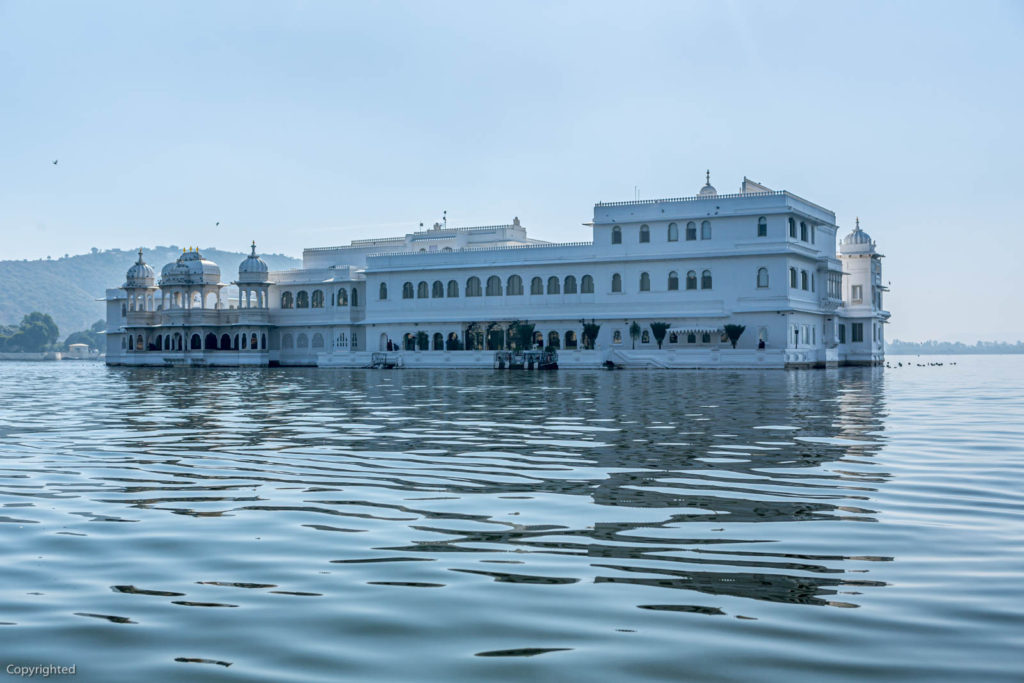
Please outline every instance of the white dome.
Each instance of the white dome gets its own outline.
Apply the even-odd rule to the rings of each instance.
[[[854,229],[841,240],[841,247],[860,247],[865,246],[872,247],[873,241],[868,233],[864,232],[860,227],[858,218]]]
[[[710,183],[710,171],[707,171],[706,178],[706,183],[701,189],[698,194],[700,196],[717,196],[717,190]]]
[[[142,255],[142,250],[140,247],[138,261],[129,268],[126,274],[126,287],[149,287],[154,284],[155,272],[153,268],[144,262]]]
[[[216,284],[220,283],[220,270],[216,263],[203,258],[197,249],[183,252],[174,264],[168,264],[162,269],[160,285],[177,285]]]
[[[260,282],[265,281],[269,269],[267,265],[256,253],[256,246],[254,241],[251,246],[251,254],[238,266],[239,281]]]

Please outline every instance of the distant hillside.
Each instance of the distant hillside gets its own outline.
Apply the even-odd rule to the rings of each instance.
[[[106,317],[104,304],[95,300],[103,297],[107,288],[118,287],[124,282],[126,271],[137,259],[137,251],[110,250],[49,260],[19,261],[0,261],[0,325],[18,324],[23,316],[33,311],[48,312],[59,326],[61,340],[73,332],[88,329],[96,321]],[[247,254],[202,248],[203,256],[220,265],[223,281],[230,282],[237,278],[237,268]],[[143,250],[144,259],[156,270],[158,280],[161,267],[180,256],[181,248],[174,245]],[[300,259],[276,254],[262,256],[272,271],[300,267]]]
[[[978,341],[975,345],[966,344],[959,342],[930,341],[920,342],[907,342],[896,339],[886,344],[886,352],[893,354],[919,354],[923,355],[946,354],[1019,354],[1024,353],[1024,341],[1019,341],[1015,343]]]

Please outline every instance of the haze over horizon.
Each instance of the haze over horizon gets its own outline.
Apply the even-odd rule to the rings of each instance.
[[[0,123],[7,134],[0,162],[0,259],[45,258],[100,249],[177,244],[243,251],[254,238],[262,251],[299,256],[303,248],[408,232],[448,216],[450,226],[507,223],[518,215],[533,237],[554,241],[586,241],[594,202],[695,195],[710,167],[712,183],[723,193],[736,191],[744,175],[835,210],[842,237],[858,217],[886,257],[890,340],[1013,341],[1024,338],[1022,194],[1019,187],[1024,138],[1020,131],[1024,102],[1024,6],[1015,2],[932,3],[925,12],[913,6],[713,3],[519,3],[514,8],[451,2],[374,4],[217,2],[144,5],[126,2],[52,3],[0,0]]]

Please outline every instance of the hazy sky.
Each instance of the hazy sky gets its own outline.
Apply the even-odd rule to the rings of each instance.
[[[897,3],[743,2],[275,2],[0,1],[0,259],[57,256],[100,248],[191,244],[241,250],[254,238],[261,250],[299,255],[303,246],[327,246],[380,234],[400,234],[448,214],[450,226],[508,223],[517,214],[534,237],[559,241],[585,240],[594,202],[664,197],[695,194],[708,167],[720,192],[736,191],[744,175],[834,209],[844,235],[858,217],[886,255],[884,277],[891,282],[889,339],[1024,339],[1024,2]]]

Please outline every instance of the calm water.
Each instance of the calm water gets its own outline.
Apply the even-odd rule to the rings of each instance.
[[[561,372],[277,370],[133,370],[88,363],[0,364],[0,665],[76,664],[77,680],[396,681],[436,680],[637,681],[884,680],[1021,681],[1024,672],[1024,357],[944,357],[945,366],[917,367],[919,359],[891,357],[905,368],[786,372]]]

